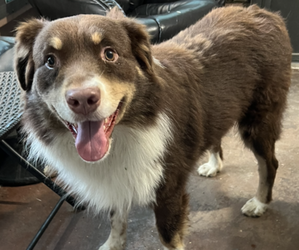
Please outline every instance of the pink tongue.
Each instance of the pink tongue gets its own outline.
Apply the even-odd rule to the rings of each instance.
[[[108,149],[109,143],[108,139],[106,137],[104,130],[104,121],[97,121],[95,122],[91,121],[87,121],[82,123],[78,123],[77,134],[75,145],[77,149],[78,153],[84,161],[92,162],[97,161],[104,157]]]

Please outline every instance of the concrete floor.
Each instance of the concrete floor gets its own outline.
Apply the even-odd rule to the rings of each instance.
[[[299,70],[295,70],[293,74],[288,107],[284,120],[284,128],[281,140],[277,144],[276,154],[280,164],[273,193],[273,201],[268,211],[260,218],[248,218],[242,215],[240,210],[244,203],[254,195],[257,187],[257,164],[251,152],[244,148],[236,132],[232,130],[223,140],[225,163],[223,171],[216,178],[206,178],[193,174],[190,181],[189,188],[191,198],[190,223],[190,232],[185,242],[187,250],[249,250],[253,249],[266,250],[299,250],[299,193],[299,97]],[[38,184],[22,187],[0,187],[0,250],[21,250],[25,249],[47,216],[58,200],[57,196],[43,184]],[[95,216],[84,211],[75,213],[68,204],[64,204],[43,236],[35,249],[47,250],[94,250],[103,244],[109,233],[109,223],[105,215]],[[153,213],[149,209],[135,207],[129,217],[127,250],[157,250],[162,248],[157,235]]]

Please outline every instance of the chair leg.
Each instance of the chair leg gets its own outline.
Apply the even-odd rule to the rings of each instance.
[[[64,196],[62,196],[59,201],[58,201],[56,205],[49,215],[46,220],[41,227],[33,239],[30,243],[26,250],[32,250],[35,246],[39,240],[40,238],[43,234],[54,217],[58,211],[65,200],[66,197]]]
[[[75,199],[72,197],[67,195],[67,193],[60,187],[54,183],[51,179],[46,177],[44,174],[31,164],[21,155],[15,150],[4,140],[0,140],[0,148],[2,148],[8,155],[17,160],[22,167],[23,167],[42,182],[47,186],[53,191],[60,196],[60,199],[43,224],[33,239],[30,243],[26,250],[32,250],[35,246],[39,240],[56,214],[65,200],[66,201],[73,207],[75,206]],[[86,209],[82,206],[81,206],[77,208],[80,210]]]

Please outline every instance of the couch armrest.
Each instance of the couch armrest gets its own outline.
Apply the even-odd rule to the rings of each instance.
[[[111,0],[70,0],[66,1],[56,0],[29,0],[30,4],[38,11],[40,15],[49,19],[52,20],[64,17],[76,15],[81,14],[91,14],[106,15],[106,13],[110,11],[113,7],[117,6],[118,8],[122,10],[120,6],[117,1]]]
[[[160,0],[129,0],[131,1],[125,0],[69,0],[29,0],[31,3],[41,15],[52,20],[58,18],[80,14],[93,14],[104,15],[116,6],[122,10],[124,10],[121,7],[125,8],[128,15],[132,17],[137,17],[137,21],[146,25],[148,31],[151,36],[151,42],[156,43],[169,39],[175,35],[180,31],[193,24],[216,6],[216,0],[168,0],[164,1]]]
[[[150,19],[155,20],[159,27],[158,39],[151,39],[156,42],[160,42],[169,39],[182,30],[188,27],[193,24],[200,19],[215,7],[216,7],[216,2],[213,0],[194,0],[190,1],[177,1],[170,3],[155,3],[145,4],[138,7],[129,15],[137,17],[137,20],[143,20]]]

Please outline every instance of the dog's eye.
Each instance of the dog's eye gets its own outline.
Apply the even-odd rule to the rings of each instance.
[[[46,62],[46,66],[49,68],[53,68],[55,65],[55,57],[53,55],[49,55],[48,57],[47,55]]]
[[[112,62],[116,61],[116,60],[118,57],[117,53],[112,49],[110,48],[106,48],[104,51],[104,59],[107,61]]]

